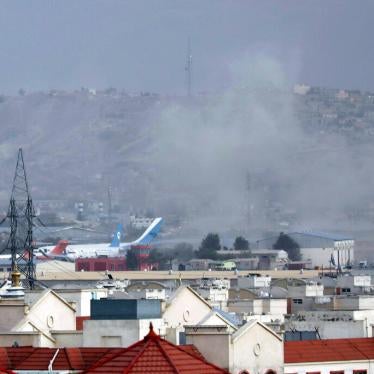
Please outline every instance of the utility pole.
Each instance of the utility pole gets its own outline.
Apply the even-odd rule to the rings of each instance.
[[[12,266],[12,279],[14,274],[20,272],[26,277],[26,286],[33,290],[36,278],[33,249],[33,219],[35,215],[34,209],[31,196],[29,190],[23,156],[22,147],[18,152],[18,157],[13,181],[13,185],[7,217],[10,222],[10,234],[6,248],[11,252]]]
[[[186,58],[186,62],[185,69],[186,75],[187,93],[188,97],[191,97],[192,95],[192,56],[191,49],[190,38],[188,38],[187,54]]]
[[[108,219],[110,225],[112,222],[112,194],[111,187],[109,184],[108,189]]]

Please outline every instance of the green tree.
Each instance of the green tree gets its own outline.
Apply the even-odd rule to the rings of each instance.
[[[273,249],[280,249],[286,251],[288,254],[289,259],[293,261],[297,261],[301,260],[300,247],[298,243],[289,236],[288,235],[281,232],[276,242],[273,246]]]
[[[129,249],[126,254],[126,261],[127,269],[130,270],[139,270],[139,265],[138,258],[134,249]]]
[[[215,233],[209,233],[202,241],[198,251],[196,253],[199,258],[206,258],[213,259],[217,258],[217,253],[221,248],[219,235]]]
[[[249,241],[244,238],[245,237],[239,236],[235,238],[234,245],[234,249],[240,251],[244,250],[248,250],[250,249],[249,245]]]

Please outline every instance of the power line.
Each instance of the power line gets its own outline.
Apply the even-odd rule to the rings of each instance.
[[[11,254],[12,266],[12,274],[19,271],[25,275],[26,281],[26,286],[33,290],[36,277],[35,270],[33,247],[33,221],[35,214],[31,196],[29,190],[22,149],[23,148],[19,148],[18,155],[9,207],[8,209],[7,218],[10,222],[10,235],[6,246],[3,251],[9,250]]]

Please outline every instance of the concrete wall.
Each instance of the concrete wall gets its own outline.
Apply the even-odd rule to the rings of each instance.
[[[31,308],[25,319],[33,323],[40,329],[44,331],[55,330],[75,330],[76,326],[75,311],[73,310],[60,299],[51,293],[49,293],[39,302],[34,303]],[[26,322],[23,326],[19,326],[17,331],[29,331],[33,329]]]
[[[321,339],[328,339],[351,338],[355,338],[366,337],[366,331],[364,321],[293,321],[292,324],[293,328],[298,331],[314,331],[317,327]]]
[[[333,310],[374,310],[374,296],[370,295],[360,295],[358,296],[343,296],[339,297],[339,296],[334,297]]]
[[[233,333],[223,327],[213,326],[201,326],[187,327],[186,332],[187,344],[194,344],[208,361],[212,362],[216,365],[229,370],[233,374],[237,374],[245,370],[251,373],[257,373],[262,374],[271,369],[279,373],[283,373],[283,344],[282,340],[260,324],[251,321],[239,330]]]
[[[52,331],[53,338],[55,339],[56,343],[55,342],[55,347],[61,348],[66,347],[82,347],[83,345],[83,335],[82,331]]]
[[[149,333],[149,325],[152,321],[156,333],[165,336],[165,330],[162,319],[143,319],[141,320],[86,320],[83,324],[83,347],[106,347],[115,346],[126,347],[144,338]]]
[[[25,346],[42,347],[42,341],[41,334],[37,332],[31,332],[29,333],[14,333],[0,334],[0,346],[7,347],[12,346],[16,341],[19,346]],[[53,344],[48,340],[46,347],[53,347]]]
[[[331,256],[334,252],[334,248],[301,248],[300,251],[302,258],[303,261],[311,261],[312,267],[318,266],[321,267],[329,267],[330,265]],[[336,263],[337,265],[337,261],[336,259]]]
[[[307,312],[299,313],[299,317],[297,319],[293,319],[287,322],[286,329],[295,329],[301,331],[313,331],[317,328],[322,339],[337,338],[350,338],[373,337],[373,330],[371,327],[374,323],[374,310],[368,311],[339,311],[323,312],[325,311]]]
[[[337,278],[337,286],[340,287],[370,287],[371,285],[371,276],[369,275],[355,275],[353,276],[342,276]]]
[[[142,289],[138,290],[134,290],[128,291],[128,298],[145,299],[156,299],[165,300],[166,298],[166,290],[164,289]]]
[[[352,263],[354,259],[354,248],[343,248],[338,250],[333,247],[326,247],[324,248],[300,248],[300,252],[302,256],[302,261],[311,261],[312,267],[317,266],[327,268],[330,266],[331,255],[334,257],[335,265],[338,266],[338,255],[340,260],[339,261],[341,266],[348,265],[349,260]]]
[[[67,302],[75,304],[76,312],[76,316],[91,316],[90,305],[90,300],[93,298],[97,299],[106,298],[108,295],[108,289],[93,289],[71,290],[67,290],[61,289],[63,290],[53,290],[58,294],[66,300]]]
[[[228,311],[237,313],[258,314],[272,314],[276,315],[281,314],[287,314],[287,299],[273,299],[263,298],[265,299],[241,300],[234,300],[228,302]]]
[[[267,276],[259,276],[261,277],[253,276],[244,276],[246,277],[240,276],[242,277],[238,277],[238,287],[241,288],[247,288],[251,289],[256,288],[266,288],[270,287],[271,279],[271,277]]]
[[[199,328],[199,330],[190,335],[187,328],[186,335],[186,344],[193,344],[202,354],[206,360],[222,368],[228,369],[230,364],[230,337],[229,333],[225,332],[221,332],[216,328],[205,329],[203,328]]]
[[[246,370],[250,373],[266,373],[267,370],[273,370],[277,373],[283,373],[283,342],[259,324],[256,324],[237,339],[232,342],[231,349],[231,356],[229,369],[231,373],[236,374],[240,373],[242,370]]]
[[[26,307],[23,303],[6,303],[0,302],[0,332],[7,332],[11,330],[24,316]]]
[[[187,325],[195,325],[206,315],[211,311],[211,307],[207,304],[191,291],[187,288],[184,287],[171,301],[167,306],[162,316],[164,320],[167,327],[175,327]]]

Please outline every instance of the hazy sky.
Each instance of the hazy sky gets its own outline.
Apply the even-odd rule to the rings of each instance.
[[[48,0],[0,0],[0,92],[13,93],[21,87],[30,90],[57,88],[70,89],[83,86],[100,88],[112,86],[130,91],[150,91],[166,93],[184,93],[185,82],[184,69],[188,37],[191,38],[193,58],[194,91],[221,89],[227,85],[229,66],[247,55],[265,54],[279,62],[291,84],[298,81],[316,85],[367,89],[374,90],[374,47],[372,34],[374,19],[374,1],[312,0],[308,1],[268,0],[244,1],[214,0],[197,1],[159,0],[62,0],[58,1]]]

